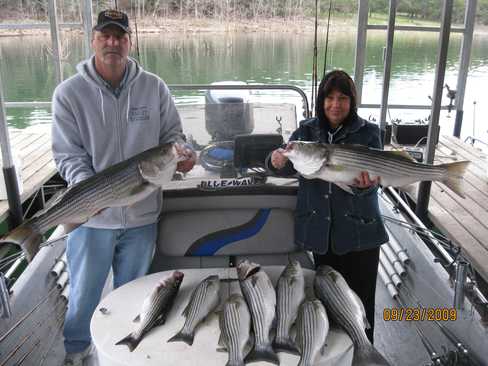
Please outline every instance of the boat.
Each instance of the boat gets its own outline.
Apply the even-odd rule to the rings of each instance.
[[[201,162],[189,173],[168,184],[163,191],[163,208],[160,220],[158,244],[149,275],[111,292],[108,280],[106,293],[92,319],[92,334],[97,353],[87,360],[89,365],[157,364],[172,357],[183,365],[205,359],[205,364],[225,364],[225,354],[217,353],[218,322],[215,317],[198,331],[193,346],[165,341],[182,323],[181,311],[191,291],[202,277],[216,273],[225,278],[236,278],[235,267],[242,260],[249,259],[260,264],[274,281],[290,259],[298,259],[306,271],[309,285],[313,274],[313,261],[310,254],[297,248],[293,241],[293,223],[298,179],[269,176],[263,168],[263,158],[283,141],[283,136],[276,134],[274,112],[270,110],[267,118],[254,121],[256,127],[250,133],[235,135],[232,143],[235,149],[232,162],[226,171],[209,170]],[[454,359],[465,360],[462,364],[483,365],[488,361],[485,351],[488,345],[485,326],[486,315],[472,297],[462,296],[452,284],[452,276],[424,242],[429,240],[443,248],[443,239],[424,228],[409,215],[408,208],[395,190],[385,189],[379,193],[381,208],[391,240],[383,246],[377,287],[376,346],[394,365],[450,364]],[[64,255],[65,237],[58,238],[56,230],[10,289],[10,318],[0,320],[0,361],[5,365],[57,365],[64,359],[61,330],[68,297],[68,277]],[[155,328],[134,353],[114,344],[133,328],[131,319],[136,315],[144,297],[158,279],[174,270],[183,271],[187,276],[166,326]],[[337,365],[350,365],[353,345],[340,329],[334,329],[330,336],[330,351],[323,361],[334,359]],[[206,126],[205,109],[197,105],[193,111],[186,106],[181,112],[184,134],[198,136],[198,131]],[[296,356],[280,354],[281,365],[294,365],[299,361]],[[198,140],[201,146],[216,144],[210,133],[206,141]],[[235,284],[229,282],[223,295],[236,291]],[[407,322],[407,315],[399,314],[402,308],[412,320]],[[197,152],[200,156],[207,147],[200,147]],[[248,87],[231,85],[227,88]]]

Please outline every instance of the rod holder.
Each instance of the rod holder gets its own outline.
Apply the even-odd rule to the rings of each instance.
[[[467,277],[468,263],[464,261],[459,261],[457,264],[455,282],[454,304],[453,305],[455,309],[464,310],[464,301],[466,286]]]
[[[0,294],[1,314],[1,318],[7,319],[10,318],[12,314],[10,304],[10,296],[5,275],[1,272],[0,273]]]

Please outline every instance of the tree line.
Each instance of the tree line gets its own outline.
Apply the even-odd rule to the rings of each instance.
[[[256,20],[272,18],[291,20],[309,18],[315,16],[315,0],[117,0],[93,0],[94,13],[103,9],[115,7],[115,4],[133,17],[145,18],[150,17],[211,18],[223,21],[242,20]],[[48,0],[0,0],[0,21],[18,17],[22,18],[47,19]],[[442,6],[442,0],[399,0],[397,13],[413,20],[440,21]],[[58,14],[62,20],[69,21],[81,19],[81,0],[57,0]],[[349,16],[357,14],[358,0],[332,0],[332,16]],[[370,14],[387,14],[390,2],[386,0],[369,0]],[[488,0],[478,0],[477,23],[488,25]],[[453,22],[462,24],[464,17],[465,0],[454,0]],[[319,15],[321,19],[327,17],[330,4],[328,0],[318,0]]]

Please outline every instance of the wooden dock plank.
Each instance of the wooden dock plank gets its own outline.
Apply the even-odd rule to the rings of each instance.
[[[446,136],[441,136],[436,149],[435,163],[447,163],[455,161],[467,160],[471,161],[466,172],[463,187],[466,197],[463,199],[441,183],[435,181],[432,185],[428,213],[429,218],[444,235],[461,248],[463,254],[469,260],[484,279],[488,282],[488,196],[487,155],[483,152],[478,150],[454,137]],[[416,201],[417,189],[404,189]]]
[[[10,132],[10,139],[12,150],[16,151],[22,159],[23,192],[21,196],[21,201],[24,202],[39,190],[41,186],[57,173],[56,168],[52,157],[50,132],[35,132],[20,130],[14,130]],[[4,221],[8,216],[8,204],[7,200],[0,200],[0,221]]]

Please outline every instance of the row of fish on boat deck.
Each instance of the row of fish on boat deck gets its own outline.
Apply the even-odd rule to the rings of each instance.
[[[354,345],[354,352],[352,365],[383,366],[390,365],[368,340],[365,333],[365,328],[369,327],[362,302],[347,284],[342,275],[329,266],[320,266],[315,273],[314,284],[315,298],[307,298],[305,290],[305,279],[303,271],[298,261],[291,261],[282,272],[275,288],[265,271],[258,264],[245,260],[237,266],[238,279],[242,293],[233,293],[225,301],[221,307],[219,294],[221,281],[232,281],[232,279],[220,279],[216,274],[206,278],[194,289],[182,314],[186,318],[182,329],[167,342],[183,341],[192,346],[197,327],[211,314],[219,308],[219,324],[221,333],[218,345],[219,349],[228,353],[227,366],[240,366],[253,362],[264,361],[279,365],[280,360],[276,352],[287,352],[301,356],[298,366],[311,366],[316,364],[321,356],[327,352],[326,340],[329,330],[329,315],[348,334]],[[160,283],[144,301],[139,319],[141,324],[130,334],[115,345],[127,345],[132,352],[153,327],[164,323],[171,309],[184,277],[183,272],[175,271]]]

